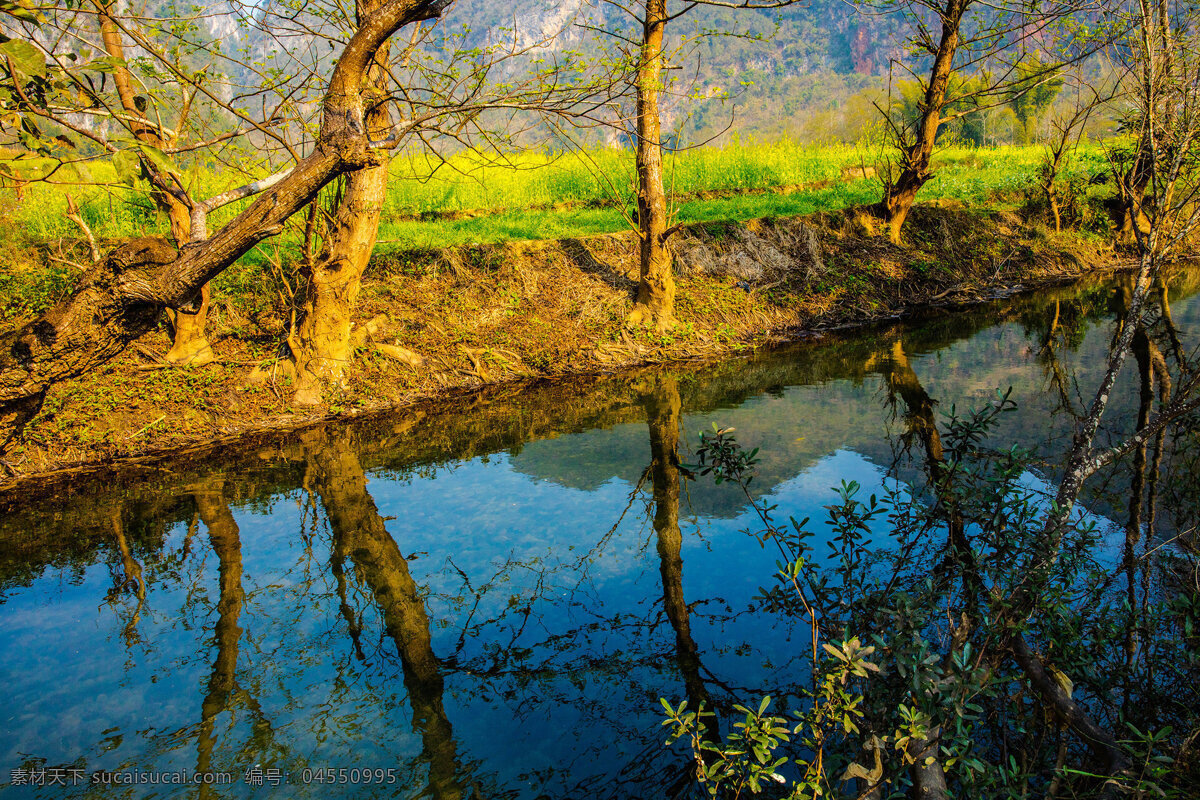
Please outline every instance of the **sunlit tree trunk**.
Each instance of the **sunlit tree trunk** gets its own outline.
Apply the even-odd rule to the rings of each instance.
[[[362,276],[370,260],[377,239],[380,216],[387,192],[388,166],[387,162],[350,173],[345,177],[344,192],[328,226],[320,253],[306,271],[306,290],[298,325],[289,340],[297,375],[294,400],[297,404],[313,405],[321,403],[324,388],[338,384],[353,356],[351,345],[351,316],[359,293]],[[386,42],[378,51],[368,73],[363,91],[365,110],[364,118],[369,135],[380,138],[391,128],[392,118],[387,102],[389,46]],[[357,9],[360,21],[382,4],[382,0],[360,0]]]
[[[131,74],[125,65],[125,53],[120,30],[110,12],[111,2],[99,16],[102,39],[107,55],[114,60],[113,79],[122,108],[126,116],[124,123],[138,141],[161,151],[173,144],[164,138],[161,129],[144,114],[145,103],[139,108]],[[214,356],[205,334],[210,291],[206,283],[202,288],[198,302],[192,309],[167,311],[173,330],[173,343],[165,358],[172,363],[199,365],[213,360]],[[151,184],[150,195],[156,206],[168,219],[172,237],[178,247],[190,241],[190,210],[179,194],[171,191],[169,175],[165,175],[151,162],[143,157],[143,163]]]
[[[914,203],[917,193],[932,176],[930,166],[938,129],[942,121],[941,115],[959,41],[959,27],[970,0],[948,0],[942,12],[942,32],[929,80],[920,108],[920,114],[915,141],[903,148],[900,174],[887,185],[880,206],[887,225],[890,239],[897,244],[901,241],[901,230]]]
[[[448,0],[389,0],[363,22],[335,64],[322,104],[321,127],[311,152],[290,170],[205,201],[204,205],[229,196],[258,198],[211,236],[196,236],[206,208],[193,206],[193,242],[179,250],[159,238],[140,238],[118,246],[84,274],[72,293],[38,318],[0,336],[0,455],[39,409],[49,387],[108,362],[158,323],[163,309],[187,307],[206,284],[262,240],[281,232],[287,218],[314,200],[319,190],[339,175],[384,163],[394,138],[378,146],[366,136],[362,87],[377,50],[402,25],[437,18],[448,4]],[[391,134],[398,138],[409,125]]]
[[[636,82],[638,217],[640,241],[639,282],[635,305],[627,319],[629,326],[648,325],[661,332],[673,326],[675,288],[672,261],[667,245],[667,206],[663,182],[662,139],[659,102],[664,63],[664,37],[666,26],[666,0],[647,0],[646,4]]]

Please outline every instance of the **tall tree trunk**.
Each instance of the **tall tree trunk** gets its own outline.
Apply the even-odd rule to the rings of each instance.
[[[160,128],[148,119],[138,105],[131,74],[125,65],[125,53],[120,30],[110,12],[112,2],[99,15],[102,39],[107,55],[116,61],[112,76],[125,117],[124,123],[138,141],[161,151],[174,143],[164,138]],[[173,328],[173,343],[165,358],[172,363],[199,365],[213,360],[214,356],[205,334],[210,287],[206,284],[202,288],[198,304],[191,310],[169,309],[168,314]],[[190,209],[184,201],[182,192],[171,186],[172,176],[163,174],[151,161],[142,158],[143,164],[151,184],[150,195],[158,210],[167,216],[172,237],[178,248],[190,241]]]
[[[381,211],[387,195],[388,167],[387,162],[350,173],[346,178],[345,191],[326,233],[322,249],[315,261],[306,269],[306,291],[299,323],[289,340],[297,375],[294,402],[299,405],[315,405],[322,401],[323,389],[339,383],[351,359],[351,317],[360,288],[362,275],[369,262],[376,242]],[[387,104],[389,45],[385,44],[379,50],[369,71],[363,92],[366,109],[364,117],[369,135],[379,138],[391,128],[392,118]],[[380,6],[382,0],[359,0],[358,15],[360,20]]]
[[[664,61],[664,37],[666,25],[666,0],[646,0],[643,35],[637,71],[636,92],[637,137],[636,168],[638,179],[638,219],[640,231],[640,276],[635,305],[625,323],[630,326],[647,325],[661,332],[673,326],[675,288],[672,260],[666,245],[667,234],[667,204],[663,185],[662,142],[659,101]]]
[[[947,0],[942,16],[942,33],[925,94],[920,108],[921,116],[915,141],[904,149],[902,154],[903,162],[899,176],[886,187],[880,207],[888,227],[890,240],[899,245],[901,239],[901,230],[914,203],[917,193],[932,176],[930,165],[950,77],[953,70],[953,62],[959,42],[959,25],[971,0]]]

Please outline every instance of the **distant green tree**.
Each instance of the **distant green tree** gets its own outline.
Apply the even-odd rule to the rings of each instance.
[[[1056,71],[1047,72],[1046,66],[1037,57],[1022,61],[1017,67],[1019,78],[1010,91],[1009,104],[1017,118],[1018,126],[1017,130],[1022,144],[1028,144],[1034,140],[1036,126],[1038,121],[1060,93],[1064,83],[1062,76]]]

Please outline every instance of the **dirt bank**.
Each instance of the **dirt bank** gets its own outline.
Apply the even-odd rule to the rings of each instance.
[[[1009,214],[925,206],[914,211],[904,248],[871,233],[855,212],[691,226],[675,238],[679,328],[665,336],[621,330],[636,284],[636,243],[633,233],[560,241],[528,242],[380,256],[367,272],[358,310],[356,360],[346,387],[328,395],[322,408],[293,408],[283,346],[292,303],[286,278],[239,296],[216,299],[210,336],[219,360],[196,368],[165,367],[156,358],[169,348],[165,331],[154,332],[101,370],[56,388],[1,464],[0,497],[124,462],[141,463],[190,450],[198,452],[335,418],[357,416],[474,391],[489,384],[526,382],[616,371],[650,363],[719,357],[843,326],[914,314],[932,305],[970,304],[1012,291],[1060,282],[1115,265],[1111,249],[1071,233],[1054,234]]]

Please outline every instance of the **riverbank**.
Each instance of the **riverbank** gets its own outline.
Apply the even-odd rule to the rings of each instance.
[[[664,336],[621,329],[636,286],[636,240],[632,233],[553,241],[513,243],[388,254],[378,257],[367,271],[356,317],[356,358],[345,385],[317,408],[294,408],[283,343],[291,306],[285,276],[269,290],[248,286],[244,297],[215,298],[209,334],[218,360],[196,368],[167,367],[157,360],[168,344],[164,329],[144,338],[103,369],[57,388],[6,456],[0,495],[63,483],[85,473],[236,445],[332,419],[371,415],[427,401],[468,394],[490,385],[551,381],[674,361],[715,359],[848,326],[915,315],[933,307],[966,305],[1009,293],[1066,281],[1117,265],[1113,252],[1102,242],[1070,232],[1056,234],[1007,212],[983,212],[948,204],[915,209],[904,246],[899,248],[873,232],[855,210],[807,216],[688,226],[674,240],[679,279],[676,329]]]

